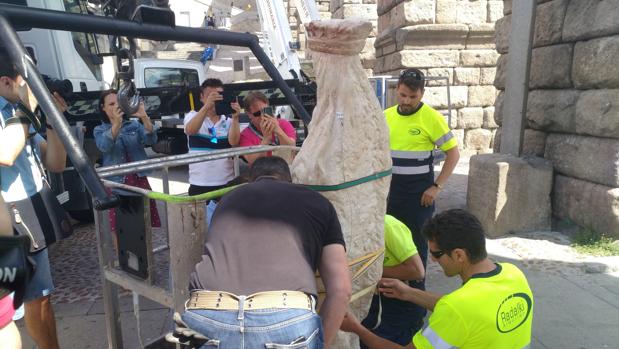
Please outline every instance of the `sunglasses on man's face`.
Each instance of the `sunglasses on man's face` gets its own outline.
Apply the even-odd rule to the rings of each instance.
[[[440,250],[435,251],[429,250],[430,254],[436,259],[440,259],[445,253],[446,255],[446,251]]]
[[[255,117],[261,117],[263,113],[261,109],[260,111],[257,111],[251,114]]]

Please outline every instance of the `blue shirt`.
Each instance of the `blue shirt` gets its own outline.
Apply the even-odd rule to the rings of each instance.
[[[30,138],[26,139],[26,144],[15,160],[13,166],[8,167],[0,166],[0,179],[2,195],[6,202],[13,202],[31,197],[42,189],[42,175],[34,157],[35,151],[40,160],[40,143],[44,140],[38,133]],[[12,117],[15,109],[13,105],[3,97],[0,97],[0,127],[4,130],[6,120]],[[30,133],[35,134],[34,128],[30,125]],[[0,142],[0,146],[5,146]]]
[[[133,120],[123,121],[123,123],[116,138],[114,139],[111,132],[112,126],[110,123],[104,123],[94,128],[94,136],[97,147],[103,154],[103,166],[110,166],[130,162],[138,161],[148,159],[144,147],[146,145],[153,145],[157,140],[156,128],[153,125],[153,132],[147,133],[143,125]],[[117,182],[122,182],[124,175],[108,177],[107,179]],[[138,172],[138,176],[146,176],[150,171]]]

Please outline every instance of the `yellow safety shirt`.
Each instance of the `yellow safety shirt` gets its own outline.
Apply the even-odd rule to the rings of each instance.
[[[439,299],[429,320],[428,326],[416,334],[412,340],[416,349],[447,349],[451,348],[468,349],[496,348],[501,349],[521,349],[530,347],[534,301],[532,293],[524,274],[514,265],[507,263],[499,263],[494,271],[483,274],[476,274],[459,289]]]
[[[385,110],[386,121],[389,127],[391,155],[393,162],[393,174],[400,175],[412,175],[429,173],[432,169],[432,151],[436,146],[445,152],[457,146],[457,142],[441,114],[430,106],[423,104],[419,110],[411,115],[400,115],[396,105]]]
[[[384,260],[383,265],[390,267],[398,265],[402,263],[407,259],[419,253],[413,241],[412,234],[409,228],[403,223],[391,215],[386,215],[384,227],[385,231],[384,238],[385,243]]]

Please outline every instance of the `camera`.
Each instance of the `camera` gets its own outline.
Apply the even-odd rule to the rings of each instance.
[[[70,80],[67,79],[63,80],[50,77],[46,75],[43,75],[43,79],[48,89],[52,93],[56,92],[65,99],[69,99],[72,95],[73,91],[73,86]]]

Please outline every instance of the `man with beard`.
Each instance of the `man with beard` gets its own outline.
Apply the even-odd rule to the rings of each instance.
[[[422,225],[433,216],[434,202],[453,171],[459,159],[457,143],[442,114],[421,101],[425,90],[425,77],[420,70],[412,68],[403,71],[399,77],[396,93],[398,104],[385,110],[386,121],[389,127],[391,152],[393,164],[393,174],[388,199],[387,214],[394,216],[409,228],[425,268],[427,260],[427,241],[421,234]],[[418,305],[396,299],[383,299],[381,306],[372,306],[368,315],[363,323],[377,335],[403,345],[410,343],[412,337],[422,326],[426,310]],[[439,175],[435,180],[433,168],[433,151],[437,147],[446,153],[446,160]],[[421,290],[425,289],[425,280],[411,280],[408,285]]]

